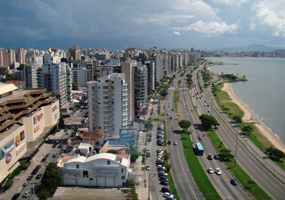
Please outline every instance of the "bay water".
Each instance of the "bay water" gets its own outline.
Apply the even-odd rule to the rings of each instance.
[[[237,58],[215,57],[209,57],[205,58],[214,62],[220,61],[225,63],[225,65],[218,65],[209,67],[211,71],[217,74],[233,74],[239,76],[245,76],[249,81],[231,83],[231,86],[235,95],[255,113],[255,118],[259,121],[267,126],[281,141],[285,142],[285,66],[285,58]]]

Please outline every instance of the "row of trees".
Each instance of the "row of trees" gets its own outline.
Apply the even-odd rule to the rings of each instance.
[[[56,163],[49,163],[45,170],[45,171],[42,178],[41,183],[43,185],[43,189],[42,190],[37,196],[38,196],[40,200],[46,200],[46,199],[51,197],[51,196],[56,190],[61,183],[62,181],[62,179],[59,167],[57,167]]]

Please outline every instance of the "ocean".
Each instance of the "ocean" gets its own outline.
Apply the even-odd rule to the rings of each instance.
[[[231,86],[236,96],[244,103],[249,106],[255,114],[256,119],[264,124],[281,140],[285,143],[285,124],[283,120],[285,112],[285,58],[228,58],[210,57],[206,60],[212,60],[213,62],[220,61],[225,63],[226,65],[211,66],[210,70],[217,74],[232,74],[240,76],[245,76],[249,81],[232,83]],[[236,63],[238,65],[232,65]]]

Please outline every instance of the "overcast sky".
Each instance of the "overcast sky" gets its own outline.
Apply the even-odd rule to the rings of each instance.
[[[285,47],[285,0],[143,0],[26,0],[0,0],[0,46],[4,48],[17,48],[22,47],[27,49],[31,48],[44,50],[49,47],[54,48],[67,49],[75,44],[82,48],[106,48],[112,51],[123,49],[130,46],[140,48],[147,48],[155,45],[159,48],[193,48],[204,50],[212,50],[225,47],[241,46],[255,44],[262,44],[277,47]]]

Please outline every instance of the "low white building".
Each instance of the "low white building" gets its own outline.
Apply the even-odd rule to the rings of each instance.
[[[62,185],[71,186],[78,186],[101,187],[115,187],[124,186],[127,181],[129,171],[130,157],[129,155],[125,155],[106,153],[102,153],[87,157],[81,156],[76,158],[68,159],[70,160],[65,159],[59,160],[58,165],[60,169],[62,176]]]

